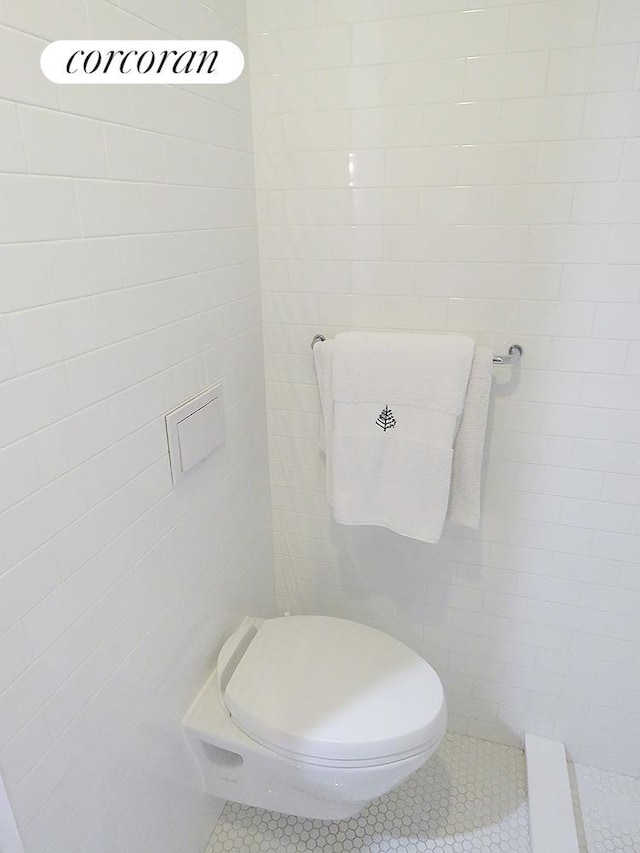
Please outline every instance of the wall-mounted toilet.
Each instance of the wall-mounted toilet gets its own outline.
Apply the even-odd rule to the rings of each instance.
[[[431,666],[404,644],[375,629],[348,620],[319,616],[290,616],[264,620],[248,617],[222,647],[215,670],[183,720],[189,745],[200,767],[205,791],[225,799],[303,817],[330,820],[353,816],[374,798],[392,789],[428,760],[441,741],[446,729],[446,706],[441,682]]]

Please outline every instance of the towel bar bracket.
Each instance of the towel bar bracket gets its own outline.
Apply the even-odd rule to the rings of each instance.
[[[523,354],[523,347],[517,343],[510,346],[506,355],[495,355],[493,358],[493,363],[497,365],[509,365],[517,363],[521,358]],[[324,335],[320,334],[316,334],[312,339],[311,344],[311,349],[319,342],[324,342],[326,339]]]
[[[520,360],[523,354],[523,347],[518,344],[514,344],[509,347],[507,355],[494,355],[493,359],[493,363],[499,365],[508,365],[516,363]]]

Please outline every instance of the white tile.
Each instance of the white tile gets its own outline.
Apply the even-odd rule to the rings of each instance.
[[[331,56],[331,65],[348,66],[352,60],[358,65],[357,30],[352,49],[351,28],[345,24],[339,24],[334,26],[320,27],[309,30],[303,30],[297,33],[296,39],[281,42],[281,56],[276,59],[267,58],[265,70],[276,70],[300,69],[322,67],[327,63],[327,57]]]
[[[603,770],[576,764],[574,770],[573,790],[575,802],[580,802],[584,825],[584,834],[590,845],[601,846],[605,849],[619,849],[626,853],[630,853],[640,837],[640,829],[633,804],[637,793],[637,780],[628,776],[622,776]]]
[[[585,92],[616,91],[625,91],[632,88],[638,59],[638,47],[632,43],[612,46],[584,47],[551,51],[549,59],[549,71],[547,83],[548,91],[553,94],[567,94]]]
[[[585,376],[581,400],[586,405],[600,407],[598,406],[635,410],[634,397],[640,389],[640,378],[633,376],[594,376]]]
[[[538,225],[530,227],[527,254],[528,261],[552,263],[602,263],[611,251],[608,247],[610,234],[609,228],[605,225],[575,224],[560,224],[556,225]]]
[[[561,517],[562,522],[566,524],[616,532],[623,532],[630,531],[633,515],[632,508],[601,502],[574,500],[566,498],[563,501]]]
[[[59,113],[52,110],[21,106],[18,110],[29,172],[37,174],[102,178],[107,176],[107,165],[103,130],[99,122]],[[47,145],[42,144],[43,139],[47,139]]]
[[[631,42],[636,42],[640,29],[640,16],[636,5],[630,0],[607,0],[602,4],[595,36],[598,44],[613,44]]]
[[[48,240],[75,238],[80,236],[80,224],[73,184],[70,179],[34,176],[22,177],[4,174],[0,176],[0,191],[3,201],[0,217],[1,240],[6,243],[14,242]]]
[[[3,550],[10,565],[22,560],[89,509],[80,473],[76,470],[65,475],[7,510],[0,518],[0,531],[5,541]]]
[[[207,853],[223,849],[235,851],[267,844],[273,847],[289,844],[292,850],[303,851],[313,844],[329,853],[339,847],[341,835],[373,839],[377,833],[400,850],[409,849],[408,843],[428,851],[450,848],[462,834],[469,842],[468,849],[488,847],[500,851],[508,849],[514,853],[523,853],[528,847],[528,823],[526,809],[515,805],[517,794],[525,788],[524,758],[521,750],[450,733],[439,752],[404,785],[367,808],[354,820],[325,823],[292,818],[231,803],[227,804],[211,838]],[[483,816],[473,827],[468,815],[468,803],[473,803],[473,813],[484,814],[496,809],[510,816],[493,823]],[[445,797],[450,801],[465,798],[467,805],[450,809],[447,822],[443,823],[440,813]],[[412,816],[410,802],[421,801],[426,795],[431,805]],[[488,796],[487,778],[500,778],[503,783]],[[509,803],[500,808],[507,789],[507,779],[510,787]],[[468,779],[464,795],[453,793],[463,787],[462,777]],[[404,830],[397,829],[395,822],[402,813]],[[435,798],[425,793],[433,788],[439,792]],[[462,699],[454,698],[461,707]]]
[[[459,187],[429,187],[421,189],[420,198],[419,221],[426,224],[462,224],[485,223],[491,220],[491,210],[493,199],[493,189],[488,186],[477,187],[473,186]]]
[[[353,110],[351,124],[352,144],[356,147],[361,148],[367,146],[374,147],[393,148],[401,146],[415,146],[421,144],[423,133],[423,108],[419,106],[410,105],[406,106],[385,107],[374,109]]]
[[[46,44],[44,40],[5,26],[0,26],[0,97],[23,103],[34,104],[55,108],[58,104],[58,94],[56,86],[39,73],[33,73],[34,68],[39,69],[39,57]]]
[[[557,184],[539,185],[495,187],[493,200],[493,215],[500,222],[515,222],[536,224],[541,223],[561,223],[569,221],[572,209],[573,188],[568,185]]]
[[[613,225],[611,229],[608,254],[608,259],[614,263],[631,264],[638,263],[640,258],[640,252],[637,241],[640,230],[640,226],[636,225]]]
[[[354,190],[351,195],[352,223],[359,225],[370,225],[404,224],[415,223],[418,218],[418,190],[409,188],[397,188],[392,189],[366,189]]]
[[[633,568],[640,525],[637,461],[639,359],[632,328],[639,298],[635,182],[640,180],[634,132],[638,58],[635,6],[627,0],[601,0],[584,0],[476,6],[469,0],[365,0],[348,4],[286,1],[279,10],[251,0],[255,183],[263,193],[259,210],[267,351],[276,538],[278,603],[367,619],[433,655],[449,686],[452,725],[500,740],[526,729],[559,732],[579,754],[627,767],[634,748],[628,684],[638,632]],[[158,87],[53,87],[33,72],[44,44],[62,30],[143,38],[216,29],[244,46],[243,11],[225,0],[183,3],[180,13],[145,0],[110,3],[61,0],[56,11],[0,0],[9,24],[0,34],[10,71],[0,89],[5,119],[2,240],[25,242],[0,249],[2,307],[14,332],[1,379],[48,362],[53,366],[0,384],[4,471],[11,482],[0,488],[2,565],[26,557],[0,577],[0,621],[27,618],[34,646],[52,644],[33,665],[24,635],[13,634],[19,671],[0,701],[2,747],[41,709],[55,733],[54,753],[19,785],[18,805],[34,849],[112,853],[116,846],[203,849],[211,813],[199,800],[162,809],[175,762],[159,749],[154,781],[123,786],[123,768],[106,762],[123,747],[126,727],[147,725],[151,693],[164,724],[177,725],[172,708],[186,707],[224,634],[246,610],[269,612],[266,486],[249,77],[216,92]],[[317,442],[318,420],[308,342],[316,329],[329,335],[360,322],[374,328],[466,331],[497,351],[518,336],[526,355],[518,370],[495,370],[483,529],[425,548],[379,531],[341,531],[330,525]],[[185,494],[170,493],[161,424],[164,410],[211,379],[223,379],[230,398],[230,441],[218,466],[202,470]],[[82,570],[101,548],[101,571],[42,620],[27,615],[65,579]],[[101,642],[129,661],[101,699],[93,694],[112,657],[73,673]],[[159,676],[175,648],[187,648],[185,680]],[[147,551],[137,569],[86,611],[88,598]],[[87,732],[124,708],[108,740],[88,744]],[[28,116],[30,161],[22,161],[15,111]],[[16,779],[29,769],[39,737],[29,749],[16,742]],[[15,174],[27,166],[76,175],[76,182]],[[81,305],[93,302],[100,349],[84,352],[94,333]],[[498,595],[505,615],[477,612],[487,593]],[[84,609],[73,643],[60,636],[68,617]],[[92,142],[83,149],[59,145],[73,128]],[[102,818],[101,785],[122,792]],[[110,173],[104,170],[96,128],[105,135]],[[373,555],[394,572],[365,572]],[[48,335],[40,316],[69,334]],[[181,832],[162,831],[164,811]],[[140,767],[137,742],[131,741],[131,766]],[[540,621],[516,619],[521,606]],[[108,826],[124,827],[112,844]],[[206,833],[191,844],[195,823]],[[134,701],[115,701],[127,689]]]
[[[36,0],[29,4],[20,3],[19,0],[3,0],[3,22],[7,25],[42,38],[52,41],[56,39],[72,38],[79,39],[88,35],[86,15],[83,5],[79,0],[64,0],[56,5],[55,9],[45,0]]]
[[[137,378],[133,346],[129,340],[116,345],[104,347],[88,354],[69,360],[65,366],[71,401],[75,411],[97,402],[134,384]]]
[[[1,637],[11,644],[11,664],[2,656],[0,749],[15,792],[15,807],[30,847],[66,850],[113,848],[113,825],[142,828],[146,843],[155,844],[165,787],[159,776],[138,786],[145,825],[131,818],[125,798],[110,804],[109,819],[102,817],[105,789],[120,789],[128,770],[111,759],[125,745],[130,730],[149,713],[141,692],[125,713],[122,693],[139,689],[140,660],[146,659],[147,684],[159,688],[169,651],[186,639],[193,678],[154,704],[179,720],[169,705],[186,706],[215,646],[243,611],[271,611],[269,586],[253,583],[251,566],[269,565],[265,496],[266,448],[259,438],[264,417],[259,363],[255,219],[247,79],[217,94],[165,88],[141,95],[121,86],[93,91],[50,86],[38,70],[39,53],[51,38],[107,33],[143,37],[207,30],[215,22],[222,35],[242,43],[242,16],[223,0],[216,0],[216,13],[190,1],[179,17],[142,0],[129,0],[126,12],[100,0],[59,0],[54,12],[38,1],[27,8],[11,0],[0,3],[7,26],[0,28],[2,55],[13,79],[1,87],[5,133],[1,147],[3,212],[0,216],[2,295],[0,394],[2,398],[0,524]],[[230,422],[235,439],[217,465],[218,489],[201,476],[188,499],[170,497],[162,421],[170,399],[185,397],[206,381],[204,358],[196,356],[210,347],[213,310],[234,300],[238,303],[213,330],[229,343],[222,362],[231,399]],[[172,842],[201,850],[213,817],[204,802],[171,800],[171,813],[181,835],[164,833],[161,846],[167,853]],[[104,586],[156,544],[162,523],[168,544],[148,561],[154,590],[138,620],[119,625],[135,605],[144,574],[133,574],[108,596]],[[168,178],[186,188],[186,194],[148,194],[146,211],[142,186]],[[191,540],[202,557],[219,567],[209,575],[193,552],[171,567]],[[224,587],[226,617],[212,617],[210,605]],[[341,157],[324,165],[322,174],[348,175]],[[75,671],[100,643],[108,643],[110,652]],[[128,661],[117,681],[103,683],[126,657]],[[153,210],[167,199],[179,200],[179,209]],[[159,638],[134,651],[146,631]],[[224,543],[224,558],[214,558],[215,541]],[[225,488],[225,512],[213,510]],[[193,358],[177,369],[184,347]],[[185,322],[190,315],[202,313],[203,323]],[[152,234],[168,223],[175,233]],[[91,558],[107,547],[99,567]],[[213,630],[198,634],[206,619]],[[95,736],[108,725],[109,739]]]
[[[133,183],[114,183],[83,180],[76,182],[76,190],[81,223],[84,236],[89,237],[105,236],[145,232],[147,228],[141,186]]]
[[[640,345],[636,342],[632,342],[629,346],[628,355],[624,372],[633,375],[640,375]]]
[[[63,370],[59,364],[7,382],[2,386],[2,392],[5,415],[0,424],[0,445],[8,444],[26,436],[35,431],[64,417],[70,413],[69,395]]]
[[[36,244],[12,245],[0,246],[0,275],[3,281],[3,286],[0,293],[2,311],[10,311],[50,303],[53,298],[42,245]]]
[[[0,317],[0,381],[2,381],[13,378],[17,375],[18,370],[15,356],[9,332],[9,324],[6,317]]]
[[[58,585],[60,576],[55,558],[51,551],[46,549],[41,549],[11,570],[4,572],[0,577],[0,586],[2,592],[0,616],[3,626],[11,627],[15,624],[35,605],[44,598]]]
[[[501,106],[499,102],[485,101],[443,103],[425,105],[422,141],[425,146],[452,145],[461,145],[494,142],[499,139],[499,131]]]
[[[640,140],[636,139],[625,140],[621,177],[625,180],[636,180],[640,179]]]
[[[388,151],[386,159],[386,183],[390,186],[419,186],[428,185],[443,186],[455,182],[457,165],[457,151],[456,147],[440,146],[418,148],[406,148]]]
[[[0,636],[0,660],[2,660],[2,678],[0,685],[3,691],[18,677],[31,661],[31,652],[27,644],[23,624],[19,622]]]
[[[385,94],[385,103],[389,105],[438,103],[462,100],[465,77],[465,61],[461,59],[442,59],[416,62],[405,61],[386,67]]]
[[[123,283],[122,263],[118,243],[116,239],[88,239],[51,242],[44,244],[43,251],[55,300],[64,300],[87,296],[121,287]]]
[[[513,8],[510,20],[509,39],[509,48],[513,50],[564,48],[590,44],[593,37],[598,11],[598,4],[592,0],[554,0],[550,2],[521,4]]]
[[[503,144],[485,144],[483,145],[464,145],[460,147],[458,166],[458,183],[491,185],[498,184],[519,184],[532,183],[534,178],[538,153],[536,145],[528,144],[507,145]],[[526,221],[525,210],[521,220]]]
[[[80,300],[76,302],[66,302],[12,314],[9,319],[8,324],[17,364],[21,372],[29,372],[81,354],[97,347],[98,339],[92,304],[89,300]]]
[[[3,777],[6,785],[11,789],[17,788],[20,783],[36,765],[41,757],[51,746],[52,738],[43,716],[37,716],[28,722],[1,752],[3,767]]]
[[[540,155],[537,176],[540,181],[562,182],[567,181],[612,181],[618,178],[622,156],[622,140],[578,140],[574,141],[541,142],[540,147]]]
[[[427,55],[434,57],[470,57],[494,53],[502,53],[506,50],[509,14],[506,8],[476,9],[430,16],[427,20]]]
[[[3,172],[21,172],[26,170],[26,162],[22,137],[21,136],[17,110],[14,104],[3,101],[0,105],[0,121],[3,128],[3,132],[0,142],[0,167]]]
[[[61,87],[58,93],[60,107],[66,112],[107,121],[121,122],[129,124],[132,120],[132,113],[129,89],[116,86],[101,86],[99,93],[85,86],[72,85]]]
[[[295,28],[314,25],[317,21],[317,12],[311,0],[304,0],[300,3],[292,2],[286,2],[282,4],[282,8],[273,9],[267,0],[256,0],[247,7],[249,32],[262,32],[272,28],[279,28],[285,26]]]
[[[636,304],[621,304],[597,305],[594,326],[594,335],[604,338],[635,340],[638,320],[640,316],[640,306]]]
[[[602,499],[614,503],[633,504],[637,503],[640,492],[640,478],[636,475],[622,475],[610,474],[605,477],[602,492]]]
[[[584,118],[583,135],[588,138],[637,136],[640,132],[640,93],[634,92],[592,94],[587,97],[586,109]]]
[[[348,8],[338,0],[328,0],[321,8],[316,8],[317,22],[321,24],[326,22],[365,21],[377,18],[386,18],[389,10],[388,0],[355,0]]]
[[[108,171],[110,177],[117,180],[156,181],[163,182],[166,178],[166,173],[162,138],[157,134],[141,132],[134,129],[113,125],[105,125],[104,130],[104,141],[108,163]]]
[[[545,52],[536,51],[471,57],[466,61],[466,74],[464,92],[465,98],[472,99],[521,98],[539,96],[544,93],[549,59]]]
[[[579,372],[606,373],[618,373],[622,371],[627,358],[628,346],[625,342],[606,340],[569,340],[557,339],[552,342],[550,360],[556,370],[567,370]]]
[[[598,265],[567,265],[563,272],[562,297],[572,300],[585,300],[597,302],[607,301],[611,303],[636,301],[640,295],[640,288],[636,276],[636,268],[632,266],[614,266],[610,264]]]
[[[583,96],[565,96],[561,97],[546,97],[526,98],[504,101],[501,118],[500,135],[501,139],[517,141],[540,140],[573,139],[579,136],[583,124],[584,100]]]
[[[605,556],[625,562],[637,563],[640,552],[640,536],[629,535],[605,532],[595,532],[593,540],[593,553],[597,556]]]
[[[589,335],[592,327],[594,312],[594,307],[586,303],[570,307],[560,302],[525,301],[464,299],[451,299],[449,304],[450,322],[452,328],[459,327],[468,331],[502,332],[508,329],[509,333],[562,335],[571,337]]]
[[[368,65],[380,63],[389,63],[421,60],[425,58],[428,34],[426,18],[392,18],[382,21],[357,22],[353,28],[353,51],[352,60],[355,65]],[[343,64],[332,57],[332,64],[337,65]]]
[[[589,223],[637,223],[640,219],[638,208],[640,201],[640,183],[633,182],[624,184],[586,184],[580,185],[575,188],[572,212],[572,220],[576,222]]]
[[[352,117],[348,111],[324,111],[320,113],[291,113],[283,116],[282,137],[282,148],[287,151],[302,151],[344,149],[349,147],[351,140]],[[364,139],[365,144],[375,148],[377,141]],[[267,150],[274,150],[274,146],[266,141],[268,145]],[[354,137],[354,143],[357,147],[362,143]],[[356,115],[361,113],[357,110]]]

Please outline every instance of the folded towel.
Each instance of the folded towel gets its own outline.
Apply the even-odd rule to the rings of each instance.
[[[333,472],[332,491],[334,514],[337,521],[346,524],[385,526],[403,535],[427,542],[437,542],[440,537],[449,501],[454,441],[465,398],[475,346],[474,341],[463,336],[348,332],[335,337],[332,355],[331,398],[333,403],[332,440],[327,439]]]
[[[451,522],[475,529],[480,525],[480,503],[482,467],[492,378],[492,352],[486,348],[476,347],[472,364],[464,408],[454,447],[451,489],[448,517]]]
[[[320,450],[324,453],[326,465],[326,483],[327,495],[331,504],[332,498],[332,480],[333,462],[332,453],[333,431],[333,402],[332,393],[333,389],[332,368],[333,350],[334,342],[330,340],[316,342],[313,347],[313,355],[318,389],[321,414],[321,423],[319,441]]]
[[[335,401],[356,403],[377,400],[382,396],[418,408],[460,413],[463,405],[475,343],[471,338],[454,335],[409,333],[343,332],[334,338],[334,380],[333,397]]]

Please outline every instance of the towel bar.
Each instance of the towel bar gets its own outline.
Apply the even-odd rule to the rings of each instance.
[[[505,355],[493,355],[493,363],[497,365],[510,365],[519,361],[523,354],[523,347],[518,344],[514,344],[509,347],[508,353]],[[327,340],[323,334],[317,334],[312,338],[311,346],[312,350],[316,343]]]

